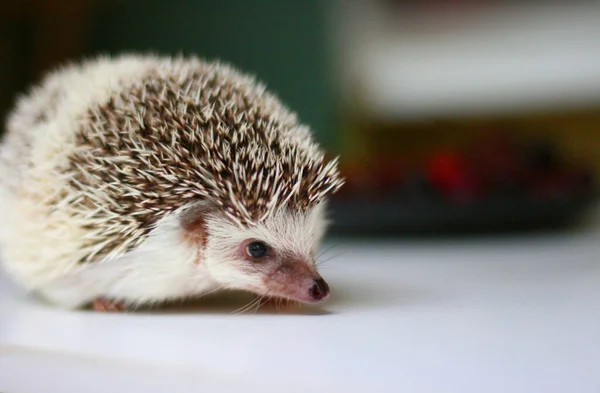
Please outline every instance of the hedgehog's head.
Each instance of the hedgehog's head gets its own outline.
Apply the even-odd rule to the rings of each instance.
[[[219,208],[202,202],[191,207],[182,213],[181,219],[184,229],[200,241],[195,243],[201,250],[199,263],[203,264],[215,281],[225,288],[250,291],[259,295],[288,299],[308,303],[313,303],[325,300],[329,294],[329,287],[317,270],[315,254],[325,230],[324,201],[305,211],[283,208],[260,222],[249,226],[240,226],[221,212]]]

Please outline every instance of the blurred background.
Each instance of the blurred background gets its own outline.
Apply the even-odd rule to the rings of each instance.
[[[41,74],[65,62],[99,54],[149,51],[162,54],[193,54],[209,59],[220,58],[257,75],[314,130],[318,140],[334,154],[339,154],[348,185],[332,201],[333,234],[388,236],[500,233],[563,228],[590,218],[596,204],[596,179],[600,166],[600,6],[598,2],[503,1],[479,0],[283,0],[268,2],[249,0],[169,0],[1,0],[0,5],[0,114],[4,117],[20,91],[39,79]]]

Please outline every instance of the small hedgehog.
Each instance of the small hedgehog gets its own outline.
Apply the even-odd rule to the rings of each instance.
[[[261,296],[311,303],[327,299],[330,289],[316,269],[315,253],[327,227],[324,214],[326,199],[344,184],[336,160],[328,160],[305,125],[259,82],[229,65],[188,57],[173,58],[150,55],[122,55],[69,64],[47,75],[39,85],[19,100],[9,118],[0,150],[0,203],[4,220],[0,238],[4,268],[20,285],[57,306],[72,309],[91,305],[98,310],[115,310],[198,296],[221,289],[246,290]]]

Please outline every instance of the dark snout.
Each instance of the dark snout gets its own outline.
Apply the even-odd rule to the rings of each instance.
[[[305,303],[315,303],[325,301],[330,295],[330,287],[317,271],[314,265],[301,260],[292,259],[281,264],[275,272],[265,277],[264,285],[269,292],[285,298],[291,299]]]
[[[312,281],[312,285],[309,289],[309,296],[315,301],[321,301],[326,299],[329,295],[330,289],[328,285],[324,279],[320,278]]]

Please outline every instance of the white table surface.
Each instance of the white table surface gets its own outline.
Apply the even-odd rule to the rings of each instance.
[[[333,297],[320,309],[310,308],[294,314],[263,312],[235,315],[230,312],[241,305],[211,300],[204,311],[199,310],[152,314],[112,314],[59,311],[25,298],[4,278],[0,278],[0,392],[184,392],[293,392],[522,393],[600,393],[600,232],[589,232],[581,234],[545,235],[478,241],[452,241],[358,242],[345,240],[327,255],[341,255],[326,263],[322,272],[332,285]]]

